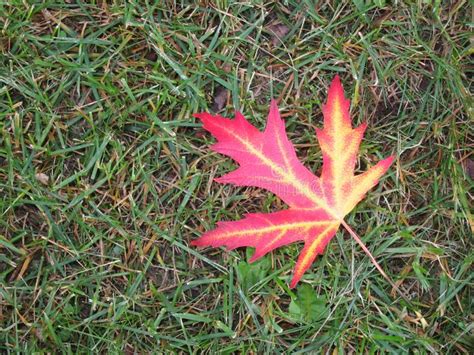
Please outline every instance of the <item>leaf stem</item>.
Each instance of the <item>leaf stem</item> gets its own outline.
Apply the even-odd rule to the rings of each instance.
[[[403,299],[409,303],[411,303],[409,299],[390,278],[384,271],[372,254],[365,245],[361,239],[355,231],[342,219],[341,223],[344,227],[355,240],[359,244],[363,250],[368,256],[373,264],[378,270],[381,274],[399,294]]]

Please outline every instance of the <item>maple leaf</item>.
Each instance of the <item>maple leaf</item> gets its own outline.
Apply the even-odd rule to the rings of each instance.
[[[287,138],[285,130],[285,123],[280,117],[276,101],[272,100],[266,127],[263,133],[248,122],[240,112],[236,112],[235,119],[229,119],[204,113],[194,114],[203,122],[203,127],[219,141],[211,147],[215,151],[233,158],[240,165],[237,169],[217,179],[221,183],[230,183],[239,186],[254,186],[268,190],[280,197],[290,208],[272,213],[257,213],[247,214],[244,219],[232,222],[217,222],[217,228],[206,233],[191,243],[196,246],[225,246],[229,249],[246,246],[256,248],[250,261],[254,261],[276,248],[295,242],[302,241],[304,245],[296,264],[290,287],[294,287],[314,261],[315,257],[323,252],[341,224],[363,245],[360,240],[343,219],[378,181],[393,162],[393,156],[384,159],[364,173],[355,176],[354,171],[359,147],[367,124],[352,129],[349,113],[350,102],[345,98],[340,80],[337,75],[330,85],[327,102],[322,108],[324,119],[323,129],[316,129],[317,137],[323,156],[322,176],[317,177],[298,160],[294,147]],[[368,250],[363,246],[380,271],[386,276],[373,258]]]

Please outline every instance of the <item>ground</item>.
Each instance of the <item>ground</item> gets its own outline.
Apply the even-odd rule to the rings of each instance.
[[[352,352],[473,353],[474,347],[472,260],[473,135],[471,85],[470,11],[468,2],[415,1],[411,2],[359,1],[213,1],[188,2],[18,1],[0,2],[0,351],[5,352],[161,352],[338,353]],[[189,244],[221,220],[239,220],[247,212],[280,210],[286,206],[272,194],[257,188],[238,188],[213,182],[214,178],[236,167],[232,160],[208,149],[214,140],[191,114],[211,110],[233,118],[234,108],[241,110],[258,129],[263,129],[271,98],[277,99],[292,142],[305,165],[317,174],[322,164],[314,128],[322,126],[322,108],[329,82],[338,73],[351,103],[352,121],[369,123],[356,168],[361,172],[385,155],[396,154],[395,163],[381,181],[345,219],[361,237],[380,264],[408,298],[402,299],[371,263],[368,257],[342,228],[294,290],[287,287],[301,244],[280,248],[252,265],[247,262],[252,250],[197,249]]]

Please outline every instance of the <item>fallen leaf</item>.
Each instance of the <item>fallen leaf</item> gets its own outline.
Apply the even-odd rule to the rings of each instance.
[[[240,112],[236,112],[234,120],[204,113],[195,114],[203,123],[203,128],[211,133],[219,141],[211,147],[216,152],[229,156],[239,163],[239,168],[217,179],[221,183],[230,183],[239,186],[253,186],[263,188],[277,195],[288,205],[289,209],[271,213],[257,213],[247,214],[244,219],[233,222],[218,222],[216,229],[208,232],[191,243],[196,246],[225,246],[229,249],[246,246],[250,246],[256,249],[250,261],[254,261],[276,248],[298,241],[304,242],[304,247],[297,261],[290,286],[294,287],[312,263],[317,255],[323,253],[325,247],[335,234],[341,223],[355,239],[357,236],[343,219],[378,181],[393,162],[393,157],[386,158],[361,175],[354,175],[354,171],[359,147],[366,127],[365,123],[352,130],[349,112],[349,100],[345,100],[340,78],[336,76],[329,89],[327,104],[323,105],[324,124],[323,129],[316,130],[318,140],[322,150],[323,164],[321,176],[317,177],[298,160],[294,147],[287,138],[285,130],[285,123],[280,117],[276,101],[272,100],[266,128],[262,133],[247,121]],[[369,252],[363,244],[364,251]]]

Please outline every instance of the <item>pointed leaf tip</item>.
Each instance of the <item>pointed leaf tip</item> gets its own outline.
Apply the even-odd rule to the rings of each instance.
[[[334,90],[338,91],[336,92],[343,91],[343,87],[341,82],[340,77],[337,73],[332,80],[330,84],[329,91],[330,93],[333,90]],[[330,94],[329,92],[329,96]]]
[[[387,164],[391,165],[395,159],[395,156],[393,155],[390,156],[385,159],[390,163]]]
[[[331,82],[329,87],[328,96],[328,100],[329,102],[332,97],[340,97],[341,99],[345,99],[344,91],[342,83],[340,79],[339,75],[336,75]]]
[[[300,280],[300,277],[298,277],[294,276],[291,280],[290,285],[289,284],[290,289],[294,289]]]
[[[279,108],[276,100],[274,99],[271,100],[269,115],[269,120],[275,118],[279,117]]]
[[[200,239],[196,239],[198,240],[194,240],[190,242],[190,245],[193,246],[201,246],[201,244]]]
[[[380,165],[381,164],[387,169],[391,166],[395,159],[395,156],[392,155],[386,158],[381,161],[380,160]]]

